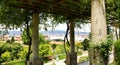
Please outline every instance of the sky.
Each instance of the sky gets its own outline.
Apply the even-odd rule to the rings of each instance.
[[[75,31],[79,31],[78,30],[81,32],[90,32],[91,31],[90,28],[91,30],[91,25],[89,24],[83,24],[85,25],[81,25],[81,29],[79,29],[75,28]],[[54,30],[61,30],[66,31],[67,27],[67,25],[65,24],[60,24],[54,28],[56,29]],[[52,28],[48,28],[48,30],[52,30]],[[44,31],[43,28],[42,31]]]
[[[90,28],[91,30],[91,24],[83,24],[85,25],[81,25],[81,29],[79,28],[80,29],[76,28],[75,27],[75,31],[84,32],[91,32]],[[55,29],[55,30],[59,30],[66,31],[67,27],[67,25],[65,24],[60,24],[56,26]],[[48,30],[52,30],[51,26],[50,28],[49,26]],[[20,31],[20,29],[15,29],[15,31]],[[41,29],[41,31],[46,31],[42,29]],[[9,30],[12,31],[14,30]],[[53,31],[54,31],[54,30],[53,29]]]
[[[81,25],[81,29],[80,29],[75,28],[75,31],[78,31],[79,30],[79,32],[91,32],[91,24],[89,23],[87,24]],[[66,31],[67,27],[66,23],[62,23],[64,24],[60,24],[55,27],[55,30],[59,30]],[[48,22],[47,23],[51,25],[51,23],[52,19],[48,18]],[[50,32],[52,29],[52,27],[47,28]],[[41,29],[40,31],[46,31],[42,29]],[[53,29],[53,31],[54,31],[54,30]]]

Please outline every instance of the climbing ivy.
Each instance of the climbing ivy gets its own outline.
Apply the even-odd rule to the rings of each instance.
[[[108,40],[99,44],[91,44],[90,46],[90,50],[91,48],[92,52],[94,52],[93,56],[95,54],[97,55],[93,58],[97,60],[99,59],[101,61],[92,61],[95,62],[100,62],[100,65],[102,62],[102,65],[108,65],[109,57],[110,53],[112,49],[112,45],[113,41],[112,39],[108,39]]]

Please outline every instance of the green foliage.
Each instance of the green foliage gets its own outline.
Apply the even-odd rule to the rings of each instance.
[[[0,9],[1,10],[3,11],[1,11],[2,15],[0,15],[0,23],[6,26],[6,28],[12,29],[17,28],[23,24],[25,17],[24,18],[25,14],[24,16],[25,13],[20,9],[12,7],[8,7],[4,9]],[[11,28],[11,26],[12,26],[12,27]]]
[[[10,43],[11,41],[12,40],[7,40],[6,43]]]
[[[1,23],[4,27],[5,24],[6,28],[12,29],[17,28],[22,25],[26,17],[25,16],[25,10],[24,10],[20,8],[11,7],[9,4],[10,2],[14,2],[16,0],[10,0],[12,1],[6,0],[1,0],[0,3],[0,25]]]
[[[23,31],[22,30],[22,35],[21,35],[23,43],[23,44],[28,45],[29,43],[29,39],[27,35],[27,31],[26,33],[27,29],[25,27]],[[30,29],[29,32],[30,37],[32,33]]]
[[[9,51],[11,57],[9,59],[13,60],[15,59],[19,59],[19,55],[18,55],[21,50],[22,52],[23,48],[19,43],[2,43],[0,47],[1,50],[0,51],[1,52],[0,56],[1,58],[1,54],[2,56],[4,52],[7,56],[8,53]],[[4,60],[0,58],[0,63],[1,62],[5,61]],[[6,51],[7,53],[5,53]],[[8,52],[7,52],[7,51],[8,51]],[[8,59],[7,59],[7,60],[8,60]]]
[[[119,1],[118,3],[119,0],[106,0],[106,5],[107,17],[108,23],[110,23],[112,25],[116,23],[117,21],[118,23],[118,16],[119,4],[118,6]]]
[[[77,42],[75,45],[77,49],[77,50],[82,48],[83,47],[81,42]]]
[[[120,40],[117,40],[114,45],[114,53],[115,61],[115,65],[119,65],[120,63]]]
[[[49,43],[49,40],[47,40],[44,38],[46,37],[41,34],[39,34],[39,42],[40,44]]]
[[[14,43],[15,39],[14,41],[14,37],[12,37],[11,40],[7,40],[6,43]]]
[[[81,55],[83,53],[79,50],[82,49],[82,47],[83,47],[81,42],[77,42],[75,45],[77,51],[77,55]]]
[[[109,40],[106,42],[101,44],[100,49],[100,54],[104,62],[104,64],[107,64],[109,60],[109,58],[110,52],[112,48],[112,43],[114,43],[110,40]]]
[[[47,62],[52,59],[49,58],[52,56],[54,56],[52,50],[51,45],[49,44],[40,44],[39,47],[39,55],[42,59],[44,62]]]
[[[83,52],[79,51],[78,50],[77,55],[82,55],[82,53]]]
[[[51,46],[53,50],[56,48],[56,44],[52,44]]]
[[[29,41],[26,30],[25,28],[23,32],[22,31],[22,36],[21,36],[24,44],[28,45],[29,43]],[[40,44],[49,43],[49,40],[45,40],[45,37],[41,34],[39,34],[39,42]],[[32,37],[32,35],[31,28],[29,32],[31,37]]]
[[[5,52],[4,47],[3,49],[3,44],[4,43],[0,42],[0,55]]]
[[[1,55],[1,59],[4,61],[10,61],[11,59],[11,57],[10,52],[7,51],[5,52]]]
[[[66,43],[66,47],[65,47],[67,52],[71,51],[70,50],[70,46],[66,41],[65,45]]]
[[[65,53],[64,45],[60,45],[61,52],[59,53]]]
[[[57,45],[54,52],[53,53],[55,57],[53,58],[57,59],[57,56],[59,60],[60,59],[61,60],[66,58],[66,55],[64,51],[63,45]]]
[[[57,45],[55,49],[55,53],[59,55],[60,54],[65,54],[64,45]]]
[[[60,54],[59,57],[60,61],[61,60],[66,58],[66,55],[64,54]]]
[[[86,61],[88,61],[90,59],[86,56],[82,57],[80,57],[78,62],[80,63]]]
[[[98,55],[95,56],[97,57],[93,59],[98,59],[99,58],[100,60],[100,57],[102,61],[99,62],[103,62],[101,63],[107,65],[109,60],[109,55],[111,51],[112,47],[113,41],[112,39],[108,38],[108,40],[99,44],[94,44],[89,47],[92,48],[92,52]]]
[[[13,36],[11,39],[11,43],[13,43],[15,40]]]
[[[56,54],[60,54],[61,53],[61,49],[60,46],[56,46],[56,50],[55,48]]]
[[[20,58],[18,59],[24,59],[25,60],[26,59],[26,55],[28,51],[28,47],[23,47],[25,48],[21,51],[20,52],[19,54],[18,54]]]
[[[52,46],[54,46],[54,49],[52,49],[53,51],[54,56],[58,56],[59,59],[62,60],[60,59],[65,59],[66,57],[65,50],[64,49],[64,45],[57,45],[53,44]],[[69,48],[70,47],[66,47],[68,51]],[[53,58],[58,58],[56,57],[55,57]]]
[[[88,50],[89,46],[89,40],[85,39],[82,43],[83,46],[83,50]]]
[[[51,49],[49,44],[40,44],[39,49],[39,56],[42,56],[43,57],[48,55],[50,53],[48,52],[52,50],[49,49]]]

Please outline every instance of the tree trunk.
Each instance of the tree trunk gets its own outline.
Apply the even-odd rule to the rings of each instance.
[[[119,17],[118,20],[119,24],[118,22],[119,26],[119,40],[120,38],[120,0],[118,0],[119,6],[118,13]]]
[[[105,4],[105,0],[92,0],[91,3],[91,24],[92,38],[92,44],[98,45],[99,44],[107,39],[107,33],[106,18]],[[90,57],[91,55],[90,60],[91,58],[90,64],[93,65],[101,65],[101,58],[99,53],[96,53],[100,50],[96,50],[96,52],[94,52],[95,50],[93,47],[90,51]]]
[[[32,57],[33,55],[32,59],[35,60],[33,59],[38,59],[39,57],[38,52],[39,38],[39,34],[38,29],[39,31],[38,27],[39,23],[39,14],[37,13],[33,13],[33,17],[32,26]]]
[[[71,19],[70,22],[70,28],[69,26],[70,30],[70,51],[71,53],[75,52],[75,45],[74,32],[74,28],[75,24],[73,19]]]
[[[118,40],[119,38],[117,27],[115,25],[115,39]],[[120,31],[119,30],[119,32],[120,32]]]
[[[43,61],[40,59],[39,58],[38,48],[39,46],[39,28],[38,30],[39,24],[39,13],[35,12],[34,11],[32,18],[32,59],[26,63],[28,64],[26,65],[43,65]]]
[[[70,27],[70,53],[67,54],[66,64],[67,63],[66,65],[77,65],[77,53],[75,51],[75,43],[74,30],[75,22],[74,24],[74,19],[70,19],[69,21],[70,25],[69,29]]]

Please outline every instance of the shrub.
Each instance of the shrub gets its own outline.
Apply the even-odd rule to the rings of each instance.
[[[56,44],[52,44],[51,46],[53,50],[55,49],[57,45]]]
[[[11,56],[11,60],[14,60],[14,59],[19,59],[19,55],[18,55],[20,51],[22,51],[23,49],[22,46],[19,43],[3,43],[0,47],[1,50],[0,51],[1,53],[0,54],[0,56],[3,55],[6,51],[8,55],[8,52],[10,53]],[[0,58],[0,62],[3,62],[2,59]],[[9,58],[5,58],[9,60]],[[7,51],[9,51],[7,52]]]
[[[89,51],[91,55],[91,53],[95,55],[93,56],[92,57],[94,57],[95,62],[98,62],[99,59],[99,62],[103,65],[108,65],[109,57],[112,47],[113,40],[108,38],[108,40],[100,43],[101,44],[93,44],[91,45]],[[92,51],[91,52],[91,50],[92,50]],[[90,58],[91,59],[91,56]]]
[[[1,55],[1,54],[5,52],[4,48],[3,47],[3,43],[0,43],[0,57]]]
[[[18,54],[21,60],[22,59],[26,59],[26,55],[28,52],[28,47],[24,47],[24,49]]]
[[[86,56],[82,57],[81,56],[78,62],[80,63],[86,61],[88,61],[90,59]]]
[[[83,47],[81,42],[77,42],[75,45],[77,51],[78,53],[79,49],[83,49],[81,48]]]
[[[45,62],[47,62],[51,59],[48,59],[52,56],[50,55],[53,55],[52,49],[50,45],[51,44],[45,44],[47,43],[43,44],[40,44],[39,49],[39,56],[43,58],[41,59]]]
[[[11,39],[6,41],[6,43],[14,43],[15,40],[13,36]]]
[[[83,46],[83,50],[88,50],[89,46],[89,40],[85,39],[82,43]]]
[[[60,46],[56,46],[56,49],[55,50],[57,54],[60,54],[61,53],[61,49]]]
[[[114,62],[115,60],[115,65],[119,65],[120,63],[120,40],[119,40],[115,42],[114,47],[114,58],[115,56]]]
[[[66,55],[65,54],[61,54],[58,56],[60,60],[67,58],[66,57]]]
[[[5,52],[1,55],[2,61],[10,61],[11,59],[10,52],[7,51]]]
[[[59,45],[60,51],[60,53],[65,53],[65,49],[66,48],[66,51],[70,51],[68,50],[70,49],[68,45],[66,45],[66,47],[64,49],[64,45]],[[55,49],[58,50],[58,48]]]
[[[39,47],[39,55],[43,57],[48,55],[50,50],[50,45],[48,44],[41,44]]]

